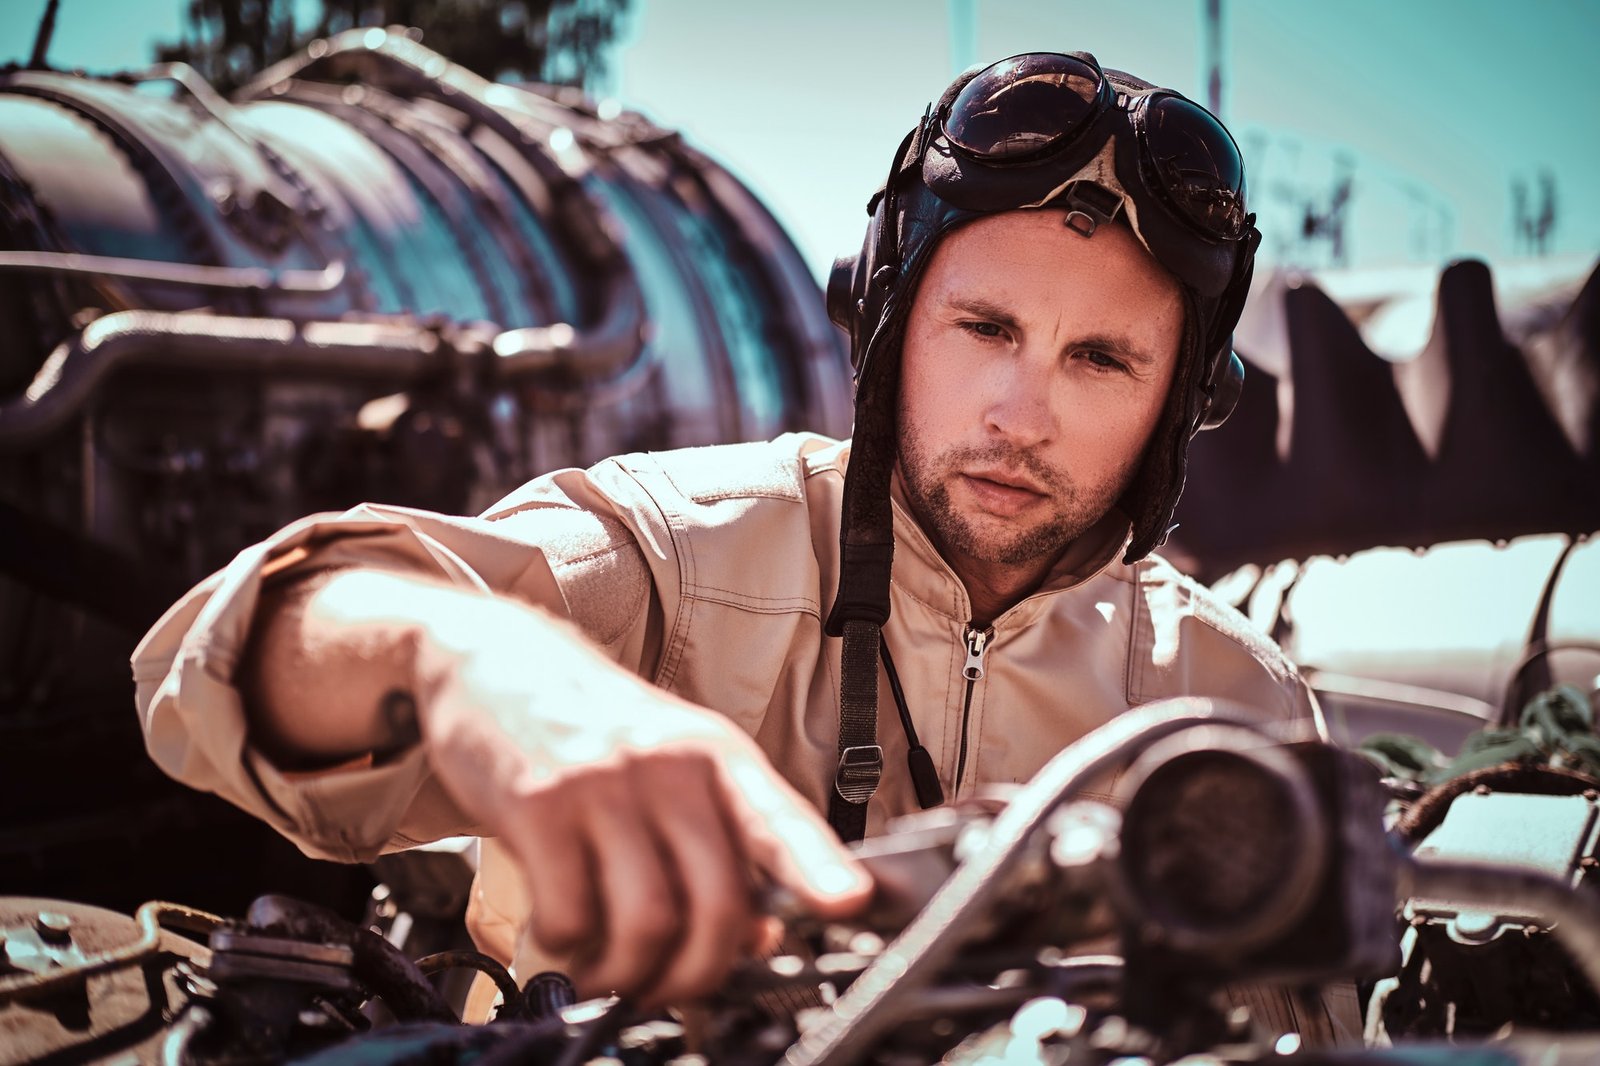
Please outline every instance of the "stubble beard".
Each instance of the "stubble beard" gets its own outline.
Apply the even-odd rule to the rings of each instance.
[[[985,447],[955,447],[936,455],[909,434],[900,433],[899,458],[902,481],[911,509],[944,553],[953,552],[991,565],[1020,566],[1058,555],[1105,516],[1125,490],[1135,471],[1131,463],[1105,480],[1089,485],[1079,484],[1043,462],[1033,453],[998,443]],[[995,465],[1026,469],[1048,492],[1049,512],[1040,518],[1026,519],[964,513],[951,498],[949,484],[963,467]]]

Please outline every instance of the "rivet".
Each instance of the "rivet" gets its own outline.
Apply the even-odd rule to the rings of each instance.
[[[68,942],[71,938],[72,921],[68,916],[57,912],[41,911],[36,915],[35,928],[42,939],[49,943],[62,944]]]

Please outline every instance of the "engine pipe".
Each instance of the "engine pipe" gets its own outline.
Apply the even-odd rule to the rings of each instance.
[[[0,251],[0,271],[72,275],[91,279],[107,277],[192,288],[282,293],[289,295],[320,295],[335,291],[344,282],[346,271],[344,262],[338,259],[322,270],[289,269],[279,270],[255,267],[227,267],[61,252]]]
[[[580,332],[565,323],[501,332],[490,340],[482,330],[462,325],[445,341],[441,332],[420,330],[413,319],[390,322],[334,321],[297,322],[289,319],[235,317],[193,312],[123,311],[104,316],[55,349],[23,394],[0,404],[0,452],[29,448],[82,413],[114,370],[133,366],[308,378],[359,378],[409,386],[450,369],[465,368],[485,345],[497,357],[487,365],[495,379],[548,384],[552,377],[584,385],[603,384],[628,374],[644,357],[646,331],[643,305],[634,286],[618,284],[614,289],[605,318],[592,330]]]
[[[438,335],[407,325],[365,322],[297,322],[281,318],[245,318],[193,312],[172,313],[134,310],[111,313],[97,320],[56,348],[21,395],[0,404],[0,452],[29,448],[82,412],[115,369],[136,366],[326,377],[353,377],[409,383],[449,366],[449,353],[441,349]]]

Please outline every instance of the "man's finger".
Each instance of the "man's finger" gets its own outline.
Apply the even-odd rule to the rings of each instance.
[[[589,804],[584,818],[595,859],[595,882],[599,891],[604,931],[595,953],[578,966],[573,976],[582,995],[614,993],[631,996],[648,987],[667,964],[683,935],[682,888],[676,883],[662,844],[644,819],[645,800],[634,796],[628,768],[618,767],[606,773],[612,779],[594,793],[602,800]],[[647,802],[672,802],[672,798],[655,796]]]
[[[719,986],[736,960],[755,947],[754,911],[748,866],[716,789],[714,759],[705,753],[693,753],[655,767],[641,779],[641,788],[671,801],[651,806],[651,821],[674,868],[683,893],[683,936],[673,957],[644,998],[661,1004],[704,996]]]
[[[565,955],[589,944],[600,930],[601,915],[595,887],[596,859],[566,800],[547,796],[540,801],[520,805],[505,818],[500,834],[522,871],[530,899],[529,932],[542,949],[556,955]]]
[[[858,912],[869,900],[873,886],[869,875],[844,846],[824,820],[772,769],[757,758],[734,754],[722,765],[729,810],[746,853],[755,865],[795,893],[801,904],[822,918],[846,917]]]

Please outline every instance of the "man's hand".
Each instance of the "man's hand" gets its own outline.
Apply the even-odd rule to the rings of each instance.
[[[605,658],[573,628],[522,604],[388,574],[352,571],[336,574],[312,597],[293,643],[312,659],[339,660],[343,647],[357,659],[341,676],[371,675],[366,694],[347,693],[339,705],[376,706],[375,694],[401,676],[414,694],[430,766],[464,812],[503,843],[524,875],[532,901],[530,932],[543,949],[575,958],[573,977],[583,996],[616,992],[650,1005],[689,1000],[716,989],[739,958],[770,946],[774,923],[757,911],[758,885],[776,883],[821,917],[843,917],[866,905],[871,881],[823,820],[772,768],[753,741],[724,718],[655,688]],[[302,751],[338,736],[345,745],[375,744],[376,722],[342,723],[282,722],[272,732],[283,746]]]
[[[716,989],[737,959],[771,946],[771,922],[756,911],[757,879],[769,879],[792,890],[802,903],[823,916],[844,916],[864,904],[870,885],[823,821],[775,773],[747,737],[710,734],[638,745],[620,744],[600,757],[553,771],[536,769],[468,715],[431,740],[434,768],[454,796],[500,838],[523,872],[532,902],[530,933],[544,950],[574,956],[573,978],[584,996],[616,991],[650,1005],[691,999]]]

